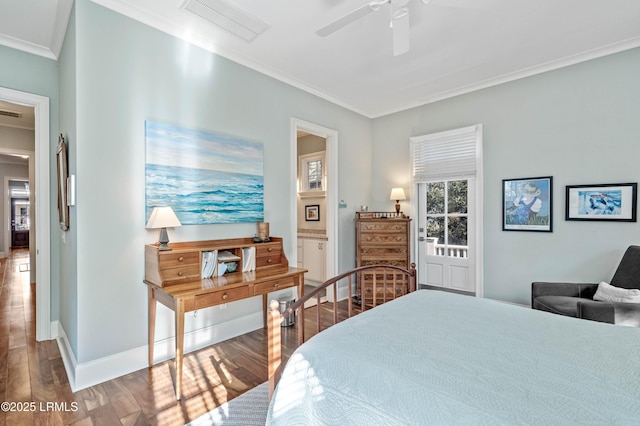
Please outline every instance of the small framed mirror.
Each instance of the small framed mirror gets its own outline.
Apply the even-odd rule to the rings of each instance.
[[[69,209],[67,199],[68,194],[67,191],[68,166],[67,161],[67,149],[64,137],[60,134],[56,153],[57,165],[58,193],[58,204],[59,220],[60,226],[63,231],[67,231],[69,228]]]

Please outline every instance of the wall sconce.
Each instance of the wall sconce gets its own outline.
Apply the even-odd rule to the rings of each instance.
[[[396,200],[395,209],[396,209],[396,213],[399,214],[400,212],[400,206],[399,201],[402,200],[406,200],[406,196],[404,191],[403,188],[392,188],[392,190],[390,196],[390,200]]]
[[[171,207],[155,207],[152,212],[148,222],[145,228],[152,229],[161,229],[159,241],[160,245],[158,250],[164,251],[173,249],[168,246],[169,239],[166,228],[169,227],[176,227],[181,226],[181,224]]]

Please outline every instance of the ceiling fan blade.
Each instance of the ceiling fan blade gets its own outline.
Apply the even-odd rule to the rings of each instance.
[[[377,11],[379,8],[378,2],[372,1],[334,21],[326,26],[316,31],[316,34],[319,36],[324,37],[331,34],[336,31],[361,18],[367,15],[372,12]]]
[[[399,17],[393,18],[391,22],[393,37],[393,55],[398,56],[409,51],[410,45],[410,25],[409,14],[405,13]]]

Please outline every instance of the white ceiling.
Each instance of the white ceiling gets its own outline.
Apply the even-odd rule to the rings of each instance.
[[[269,28],[250,43],[211,24],[183,8],[186,0],[92,0],[92,1],[242,64],[370,117],[375,117],[616,52],[640,46],[640,0],[433,0],[427,6],[420,0],[409,0],[411,48],[407,54],[393,57],[389,5],[323,38],[315,34],[316,30],[366,4],[367,0],[226,0],[268,24]],[[0,0],[0,43],[47,56],[57,57],[68,18],[70,0]]]

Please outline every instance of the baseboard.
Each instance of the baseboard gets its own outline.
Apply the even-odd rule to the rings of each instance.
[[[72,350],[63,327],[59,322],[55,321],[52,325],[52,334],[56,339],[68,377],[71,390],[75,392],[133,372],[148,367],[148,346],[144,345],[130,350],[118,353],[84,363],[78,364]],[[222,341],[250,332],[262,327],[263,321],[262,312],[258,312],[234,320],[185,333],[184,344],[184,354],[192,352]],[[175,337],[154,342],[154,365],[175,357]]]
[[[65,331],[62,325],[59,321],[53,321],[51,324],[51,337],[56,340],[67,375],[70,386],[72,391],[75,392],[76,370],[77,362]]]

